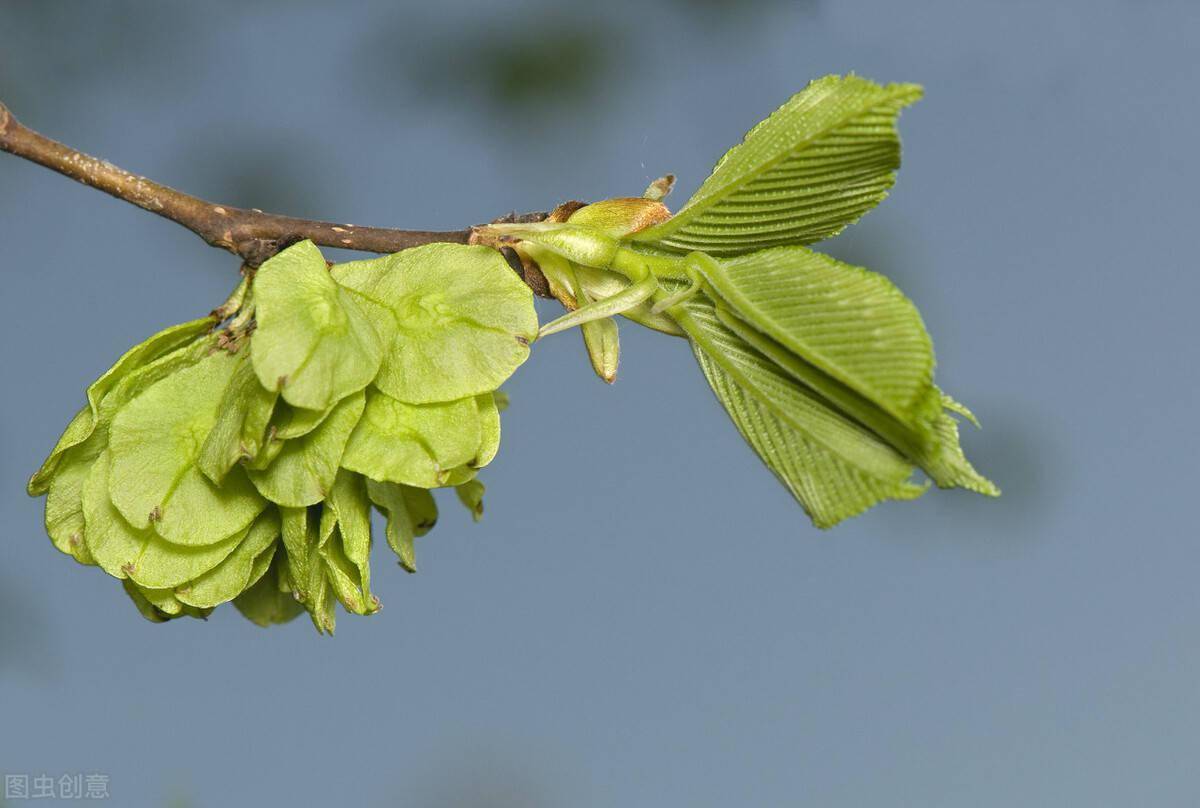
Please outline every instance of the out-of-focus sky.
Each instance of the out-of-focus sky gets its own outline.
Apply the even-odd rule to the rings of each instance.
[[[0,97],[33,128],[214,201],[367,224],[449,229],[570,199],[636,194],[662,172],[678,173],[677,207],[743,132],[815,77],[836,71],[925,84],[928,98],[903,115],[904,167],[891,199],[824,248],[889,275],[918,303],[937,345],[939,383],[978,413],[985,429],[964,434],[969,455],[1006,490],[1000,501],[935,490],[916,503],[884,505],[827,533],[817,532],[740,439],[705,386],[685,343],[624,325],[621,377],[611,389],[592,377],[577,334],[547,338],[510,383],[502,452],[487,474],[487,515],[480,526],[447,499],[441,525],[418,545],[420,574],[407,576],[377,547],[374,578],[385,609],[373,618],[342,617],[335,639],[318,638],[306,621],[262,631],[225,607],[206,622],[144,623],[113,580],[53,550],[23,484],[82,401],[82,389],[128,346],[163,326],[210,310],[235,282],[236,263],[181,229],[6,155],[0,155],[0,352],[4,393],[0,398],[0,772],[108,774],[113,805],[574,806],[938,806],[1193,805],[1200,801],[1200,638],[1196,339],[1200,5],[1183,2],[888,2],[884,0],[462,3],[85,3],[0,1]]]

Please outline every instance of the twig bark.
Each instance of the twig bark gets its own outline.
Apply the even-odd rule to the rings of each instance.
[[[280,250],[300,240],[310,239],[317,245],[378,253],[390,253],[431,243],[468,243],[474,228],[449,231],[420,231],[360,226],[302,219],[212,203],[160,184],[48,138],[20,123],[4,104],[0,102],[0,149],[33,162],[184,226],[209,244],[237,255],[248,265],[257,266]],[[529,214],[536,218],[544,218],[546,214]]]

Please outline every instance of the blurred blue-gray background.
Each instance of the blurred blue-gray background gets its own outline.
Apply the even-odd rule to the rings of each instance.
[[[1200,635],[1196,336],[1200,5],[1186,2],[889,2],[885,0],[461,3],[0,1],[0,96],[25,123],[82,149],[215,201],[365,224],[448,229],[569,199],[637,194],[659,173],[678,173],[677,207],[743,132],[814,77],[837,71],[925,84],[928,98],[902,117],[905,165],[891,199],[825,248],[889,275],[918,302],[938,347],[940,383],[979,414],[985,429],[964,434],[969,455],[1006,490],[1000,501],[935,490],[916,503],[888,505],[820,534],[742,442],[707,389],[684,342],[624,326],[621,378],[611,389],[592,377],[577,334],[547,338],[511,382],[502,454],[488,472],[487,516],[478,527],[448,499],[439,529],[418,544],[420,575],[405,575],[378,546],[375,579],[385,610],[372,618],[341,617],[335,639],[320,639],[305,620],[261,631],[226,606],[208,620],[152,625],[138,617],[115,581],[54,551],[23,485],[82,400],[82,389],[124,349],[160,327],[209,311],[235,282],[236,262],[177,227],[7,155],[0,155],[0,351],[4,394],[0,398],[0,772],[109,774],[112,803],[127,806],[361,805],[442,808],[541,806],[1188,806],[1200,803]]]

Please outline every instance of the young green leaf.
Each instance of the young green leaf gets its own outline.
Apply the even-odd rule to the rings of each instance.
[[[100,416],[100,403],[120,382],[134,372],[192,342],[210,331],[215,322],[211,316],[166,328],[124,353],[111,368],[88,387],[86,394],[88,404],[74,416],[55,447],[38,472],[30,479],[27,489],[30,496],[39,496],[48,490],[49,482],[64,452],[88,439],[96,427]]]
[[[965,456],[960,444],[958,422],[948,414],[943,412],[935,424],[936,441],[916,460],[940,488],[960,487],[987,496],[1000,497],[1000,489],[990,480],[978,473]],[[961,406],[943,394],[944,405],[948,411],[957,412]]]
[[[248,527],[218,542],[199,546],[183,546],[163,539],[150,528],[137,528],[130,524],[113,505],[110,496],[109,458],[106,452],[97,459],[83,487],[83,507],[86,524],[85,539],[88,549],[98,565],[111,575],[118,578],[131,578],[140,586],[158,589],[173,588],[199,577],[219,564],[232,553],[245,537]]]
[[[343,454],[350,436],[363,413],[365,394],[360,390],[341,400],[330,415],[316,428],[300,437],[284,442],[278,454],[264,470],[248,469],[247,474],[259,492],[270,501],[289,507],[299,507],[316,504],[325,498],[333,486]]]
[[[852,75],[826,77],[813,82],[753,129],[719,161],[708,179],[674,218],[634,234],[633,238],[683,252],[697,250],[716,256],[732,255],[783,244],[810,244],[840,232],[885,198],[900,162],[900,143],[894,124],[901,110],[921,98],[921,87],[910,84],[879,85]]]
[[[926,433],[941,410],[940,397],[932,383],[934,356],[931,342],[916,307],[885,277],[801,247],[784,247],[721,260],[695,255],[691,263],[702,275],[707,286],[746,323],[763,332],[806,361],[868,398],[911,428]]]
[[[745,439],[805,509],[818,527],[827,528],[885,499],[913,499],[925,489],[908,481],[914,468],[905,459],[871,433],[830,408],[825,402],[782,373],[777,367],[720,323],[710,300],[699,296],[671,310],[691,338],[695,354],[710,385]]]
[[[195,465],[204,442],[216,422],[224,392],[238,365],[237,358],[222,351],[217,351],[155,383],[121,409],[112,422],[110,440],[112,463],[110,486],[112,501],[133,527],[143,530],[152,526],[166,540],[183,545],[201,545],[215,543],[248,526],[266,505],[240,468],[230,473],[219,488]]]
[[[379,370],[382,355],[379,338],[354,299],[331,280],[324,257],[311,241],[299,242],[265,262],[256,273],[253,288],[257,328],[250,342],[254,369],[265,389],[278,391],[289,404],[315,410],[325,410],[339,400],[369,384]]]
[[[751,327],[731,312],[718,305],[716,313],[720,322],[774,363],[784,372],[819,395],[840,411],[870,429],[924,470],[940,488],[961,487],[994,497],[1000,493],[990,481],[978,474],[964,456],[959,442],[957,424],[947,412],[940,412],[933,423],[932,430],[918,431],[910,428],[870,401],[790,352],[779,343]],[[941,393],[946,409],[969,413],[966,409]]]
[[[719,303],[715,307],[715,312],[720,323],[772,362],[782,371],[829,402],[833,407],[867,427],[909,457],[921,451],[922,435],[909,428],[878,405],[828,374],[790,351],[783,345],[750,325],[723,304]]]
[[[537,335],[537,321],[530,290],[496,250],[480,246],[433,244],[374,259],[334,265],[331,276],[361,304],[384,343],[384,360],[374,385],[394,399],[412,404],[446,402],[495,390],[529,356],[529,344]]]
[[[481,445],[481,427],[478,406],[474,396],[443,403],[417,405],[401,402],[371,387],[368,391],[365,410],[349,440],[341,462],[344,467],[374,480],[395,482],[425,488],[445,486],[450,471],[475,459]]]

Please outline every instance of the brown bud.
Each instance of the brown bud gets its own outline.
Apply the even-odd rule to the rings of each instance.
[[[660,201],[637,197],[639,198],[616,198],[590,204],[578,209],[566,220],[571,224],[582,226],[616,238],[623,238],[669,219],[671,215],[669,210]]]

